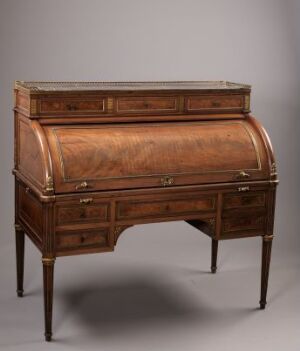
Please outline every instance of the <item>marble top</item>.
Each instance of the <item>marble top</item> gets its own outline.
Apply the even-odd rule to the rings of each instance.
[[[100,82],[68,82],[24,81],[15,81],[15,89],[24,89],[33,92],[79,91],[129,91],[174,90],[185,90],[189,91],[198,90],[241,90],[239,89],[248,90],[252,89],[250,85],[235,83],[224,81],[175,81],[143,82],[110,82],[106,81]]]

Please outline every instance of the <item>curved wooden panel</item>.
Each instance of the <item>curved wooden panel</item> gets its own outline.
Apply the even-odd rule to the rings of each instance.
[[[47,139],[41,126],[37,121],[28,121],[28,120],[17,115],[17,133],[18,137],[16,143],[16,167],[22,174],[44,194],[50,194],[54,192],[53,184],[52,163],[48,145]]]
[[[18,121],[18,133],[19,137],[17,149],[17,161],[16,166],[26,177],[40,188],[44,187],[45,183],[43,161],[39,144],[34,132],[29,123],[26,120],[20,119]]]
[[[251,124],[244,120],[236,121],[180,123],[135,124],[92,126],[72,126],[45,127],[48,138],[52,156],[55,161],[55,179],[57,192],[64,192],[78,190],[94,190],[156,186],[163,186],[207,183],[229,181],[267,179],[269,170],[266,151],[262,140]]]

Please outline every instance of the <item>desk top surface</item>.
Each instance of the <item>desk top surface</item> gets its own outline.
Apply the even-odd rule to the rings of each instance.
[[[189,92],[196,91],[224,91],[228,92],[233,91],[250,91],[251,87],[250,85],[235,83],[224,81],[182,81],[138,82],[70,82],[22,81],[15,81],[15,88],[18,89],[25,90],[31,93],[67,92],[80,91],[91,91],[95,92],[114,91],[185,91]]]

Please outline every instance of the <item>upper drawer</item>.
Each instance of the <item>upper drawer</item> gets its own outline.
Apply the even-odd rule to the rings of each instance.
[[[243,193],[236,194],[232,194],[232,193],[224,195],[224,210],[237,209],[243,208],[260,207],[265,207],[266,205],[266,195],[265,191],[259,191],[255,192]]]
[[[39,103],[40,114],[73,114],[71,115],[78,114],[82,114],[86,113],[90,114],[93,113],[97,114],[106,112],[106,99],[102,97],[95,97],[91,98],[79,99],[73,98],[69,99],[67,98],[49,98],[41,99]]]
[[[179,108],[178,97],[173,97],[175,96],[170,97],[166,96],[167,97],[157,97],[146,96],[142,97],[116,97],[116,112],[119,114],[123,114],[148,113],[146,114],[153,113],[174,113],[178,112]]]
[[[148,218],[164,216],[171,216],[183,214],[198,214],[205,212],[214,211],[216,206],[216,195],[201,195],[190,198],[184,199],[174,199],[151,201],[142,200],[136,201],[121,201],[117,203],[117,211],[116,216],[117,220],[129,219],[136,218]]]
[[[219,95],[221,96],[215,95],[202,95],[200,96],[189,96],[185,98],[185,107],[186,111],[192,113],[196,113],[204,111],[217,111],[221,110],[228,111],[237,111],[235,112],[242,111],[245,107],[245,95]]]
[[[62,204],[57,205],[56,212],[56,224],[59,226],[75,224],[92,223],[107,222],[109,219],[109,203],[101,202],[96,200],[92,197],[82,197],[84,198],[77,199],[66,205]]]

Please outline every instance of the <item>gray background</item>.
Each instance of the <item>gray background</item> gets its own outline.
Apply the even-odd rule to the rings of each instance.
[[[59,350],[230,350],[300,350],[299,252],[300,234],[297,227],[299,213],[298,188],[300,164],[298,139],[300,103],[300,1],[269,0],[186,1],[156,0],[149,1],[35,0],[0,0],[0,7],[0,166],[0,218],[1,222],[0,249],[0,350],[39,350],[43,348]],[[210,240],[185,223],[177,222],[132,227],[123,234],[114,253],[102,255],[92,255],[58,259],[56,264],[54,318],[55,343],[43,344],[42,274],[40,256],[29,241],[26,246],[25,288],[26,297],[18,300],[15,295],[15,267],[13,221],[13,179],[11,172],[13,165],[13,82],[17,80],[227,80],[248,83],[253,86],[251,106],[254,115],[258,117],[270,135],[275,151],[280,179],[277,204],[274,247],[272,261],[268,305],[265,311],[258,311],[261,242],[259,238],[220,242],[219,271],[217,275],[208,274],[210,262]]]

